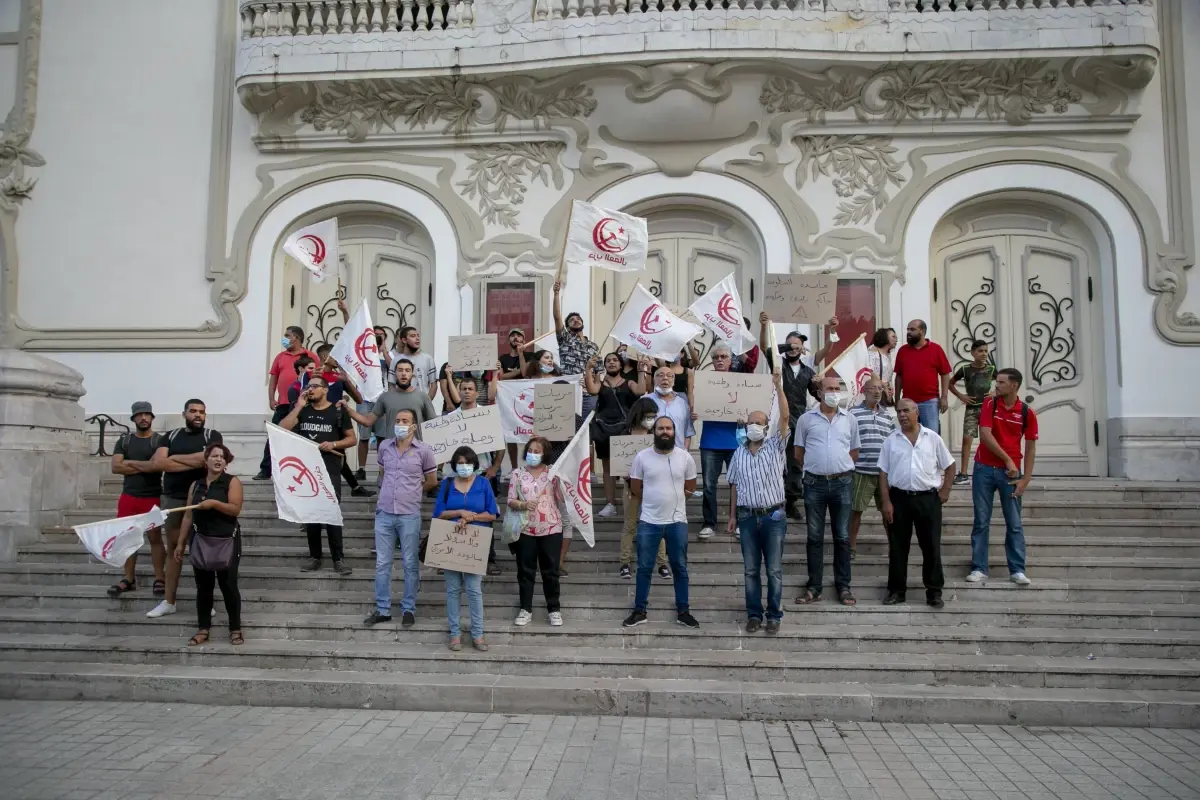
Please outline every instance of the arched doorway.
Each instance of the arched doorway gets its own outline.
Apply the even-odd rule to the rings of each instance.
[[[943,345],[954,368],[969,361],[972,340],[988,342],[995,366],[1019,368],[1024,378],[1020,397],[1038,412],[1040,423],[1035,472],[1045,475],[1107,476],[1104,362],[1098,249],[1088,227],[1068,203],[1036,193],[1006,193],[970,201],[951,210],[935,228],[931,244],[931,337]],[[950,449],[956,453],[962,436],[963,409],[954,399],[944,429]]]

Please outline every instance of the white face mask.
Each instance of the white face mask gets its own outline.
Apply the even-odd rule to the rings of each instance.
[[[649,416],[643,418],[642,423],[642,427],[648,430],[651,430],[657,417]]]
[[[668,395],[673,393],[673,387],[665,387],[655,386],[655,392],[662,396]]]
[[[410,426],[397,424],[394,428],[395,439],[405,439],[408,435],[410,430]]]
[[[464,479],[470,477],[474,474],[474,467],[470,464],[457,464],[455,467],[455,471],[458,477]]]
[[[536,467],[541,464],[542,454],[538,453],[530,452],[525,454],[525,462],[530,467]]]
[[[762,441],[765,437],[765,430],[764,426],[757,424],[748,424],[746,427],[746,435],[748,440],[752,442],[757,442]]]
[[[840,402],[840,392],[826,392],[823,396],[823,403],[828,407],[836,408]]]

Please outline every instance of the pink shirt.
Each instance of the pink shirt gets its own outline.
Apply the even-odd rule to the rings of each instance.
[[[531,504],[527,512],[528,523],[524,533],[533,536],[545,536],[562,532],[563,523],[558,504],[562,498],[556,484],[551,480],[549,468],[542,470],[540,475],[536,478],[523,467],[514,471],[510,477],[509,500],[523,499]],[[514,486],[519,487],[520,496],[514,490]]]
[[[274,376],[277,380],[276,395],[275,400],[281,404],[288,404],[287,390],[296,379],[294,364],[301,355],[308,355],[315,363],[317,360],[315,354],[307,350],[294,353],[284,350],[276,355],[269,370],[269,376]]]

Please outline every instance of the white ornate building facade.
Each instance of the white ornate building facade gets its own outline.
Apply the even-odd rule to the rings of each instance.
[[[649,217],[653,252],[642,282],[677,307],[732,271],[756,316],[766,273],[832,271],[839,277],[838,313],[851,333],[923,318],[954,360],[965,359],[972,337],[991,341],[999,366],[1016,366],[1027,376],[1025,395],[1043,417],[1038,471],[1074,475],[1200,480],[1200,289],[1188,292],[1199,224],[1192,189],[1200,180],[1200,102],[1200,19],[1195,0],[410,0],[1,0],[0,105],[10,105],[0,156],[3,346],[38,351],[83,373],[86,411],[125,416],[132,400],[151,399],[166,427],[192,395],[206,399],[214,425],[248,449],[257,442],[267,407],[264,374],[285,325],[301,324],[314,345],[339,333],[333,284],[313,285],[279,248],[293,229],[336,213],[341,226],[343,282],[350,304],[367,295],[380,322],[418,325],[440,363],[452,334],[523,328],[549,331],[551,288],[570,202],[578,198]],[[605,331],[633,278],[571,270],[565,310],[581,310],[592,333]]]

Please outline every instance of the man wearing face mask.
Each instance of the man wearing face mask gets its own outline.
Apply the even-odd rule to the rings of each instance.
[[[860,445],[860,436],[856,419],[841,406],[843,400],[838,377],[826,377],[821,380],[822,399],[819,406],[801,415],[795,438],[796,459],[803,465],[803,483],[807,530],[806,554],[809,574],[806,592],[796,599],[797,604],[809,604],[822,600],[825,514],[829,510],[833,530],[835,587],[840,602],[849,607],[857,603],[850,590],[851,572],[849,533],[852,476]]]
[[[768,596],[765,614],[767,634],[778,634],[782,617],[782,550],[788,522],[784,510],[784,476],[785,452],[790,433],[788,404],[780,373],[774,375],[781,430],[767,438],[768,414],[758,409],[748,415],[746,429],[746,442],[735,451],[728,470],[730,489],[730,513],[728,532],[739,530],[743,559],[748,633],[758,632],[765,618],[762,599],[761,566],[765,560],[768,582]]]
[[[413,410],[405,409],[395,413],[393,420],[393,438],[381,443],[379,449],[379,462],[382,475],[374,527],[376,560],[375,579],[375,610],[363,622],[369,627],[392,620],[391,583],[395,550],[399,541],[404,574],[404,592],[401,604],[402,626],[408,629],[414,625],[420,572],[419,548],[422,523],[421,504],[423,495],[437,486],[436,459],[431,449],[415,437],[418,426]]]
[[[940,414],[947,410],[951,367],[943,349],[926,338],[927,324],[920,319],[909,322],[906,333],[907,344],[898,349],[894,362],[895,395],[913,400],[917,405],[921,425],[940,434]]]
[[[269,406],[273,412],[271,423],[277,425],[292,411],[287,398],[287,391],[296,374],[294,366],[296,360],[305,355],[315,363],[320,363],[315,354],[304,347],[304,330],[296,326],[289,326],[286,330],[281,342],[283,350],[275,356],[269,369],[268,392]],[[257,481],[270,480],[272,468],[269,443],[265,445],[259,472],[252,478]]]
[[[691,410],[687,398],[677,392],[674,387],[675,375],[670,366],[661,366],[654,372],[654,393],[652,397],[658,409],[659,415],[669,417],[674,424],[673,429],[676,436],[676,445],[685,451],[690,450],[690,442],[695,433]]]

